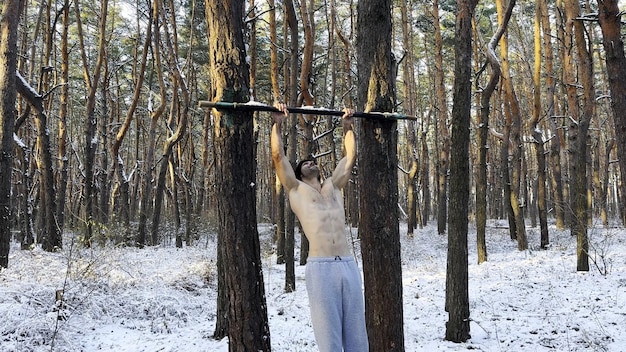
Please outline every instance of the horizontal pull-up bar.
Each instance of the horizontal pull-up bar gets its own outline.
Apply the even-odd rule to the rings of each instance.
[[[222,102],[200,101],[198,106],[206,108],[214,108],[220,110],[258,111],[279,112],[281,111],[275,107],[256,102],[238,103]],[[365,118],[383,120],[417,120],[417,117],[404,115],[397,113],[375,112],[354,112],[352,116],[359,118]],[[296,113],[312,115],[321,115],[342,116],[344,115],[344,111],[326,109],[327,108],[305,107],[287,107],[287,110],[291,113]]]

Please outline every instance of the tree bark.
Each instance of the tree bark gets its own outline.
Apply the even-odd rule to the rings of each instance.
[[[406,135],[407,141],[406,145],[407,161],[411,164],[407,176],[407,234],[411,237],[418,224],[418,220],[421,224],[421,217],[419,220],[418,183],[419,170],[418,151],[416,129],[417,124],[414,120],[407,123]],[[405,50],[405,54],[403,62],[403,92],[406,102],[404,107],[406,115],[414,115],[413,107],[415,99],[414,88],[414,78],[412,68],[414,63],[412,50]],[[406,2],[401,2],[400,6],[401,16],[402,44],[404,48],[413,48],[413,43],[411,32],[409,29],[409,10]],[[438,22],[438,14],[434,18]]]
[[[102,67],[106,53],[106,22],[108,10],[108,0],[102,0],[100,7],[100,15],[97,59],[93,71],[93,75],[89,71],[89,62],[85,45],[82,27],[81,12],[77,2],[75,4],[76,20],[78,31],[79,45],[82,59],[83,69],[83,73],[87,87],[87,94],[85,128],[85,156],[84,166],[85,170],[83,196],[85,207],[85,231],[83,241],[85,246],[90,247],[93,233],[94,223],[96,219],[94,216],[94,204],[96,196],[95,180],[94,178],[95,156],[97,144],[95,139],[96,135],[97,120],[96,115],[96,98]]]
[[[555,117],[555,89],[556,83],[553,60],[554,55],[553,51],[551,27],[549,13],[546,5],[541,6],[541,21],[543,32],[543,55],[545,64],[546,112],[548,119],[548,125],[550,129],[552,137],[549,151],[550,171],[550,181],[554,206],[555,227],[560,230],[565,229],[564,202],[563,186],[561,168],[561,151],[563,136],[562,129],[558,128]]]
[[[57,190],[57,207],[56,214],[58,227],[62,232],[65,226],[65,217],[67,190],[69,167],[69,157],[67,149],[67,140],[68,142],[67,129],[68,107],[70,97],[69,94],[69,48],[68,39],[70,19],[69,9],[70,4],[69,0],[64,0],[62,12],[62,20],[61,43],[60,49],[61,53],[61,70],[60,74],[61,82],[61,90],[59,108],[58,137],[58,148],[57,153],[58,167]]]
[[[250,112],[214,111],[214,146],[217,170],[216,177],[219,241],[218,246],[227,269],[225,277],[228,300],[229,351],[271,351],[271,346],[260,254],[260,247],[256,221],[255,187],[256,181],[256,165],[254,157],[253,136],[254,123]],[[213,101],[245,102],[249,101],[249,75],[244,44],[244,1],[238,0],[219,2],[205,0],[207,27],[209,34],[209,54],[211,83]]]
[[[133,120],[140,98],[145,75],[147,59],[151,40],[152,42],[152,12],[149,12],[149,17],[146,29],[146,36],[141,57],[139,61],[139,67],[137,71],[138,74],[133,92],[133,96],[128,108],[125,118],[115,137],[111,151],[112,158],[111,173],[116,176],[119,187],[119,199],[117,202],[117,213],[122,223],[126,226],[130,226],[130,192],[129,185],[130,181],[127,177],[125,165],[120,153],[120,149]],[[113,175],[109,178],[114,179]]]
[[[533,111],[530,126],[532,131],[537,163],[537,206],[540,228],[540,245],[542,249],[547,249],[549,242],[549,237],[547,221],[546,176],[546,163],[543,133],[539,126],[541,110],[541,66],[542,62],[541,47],[541,16],[542,12],[541,8],[547,5],[541,0],[537,0],[536,3],[534,29],[534,52],[533,93]]]
[[[142,191],[141,196],[141,206],[139,210],[138,235],[137,244],[140,248],[145,245],[148,233],[147,227],[153,202],[152,191],[152,176],[155,159],[154,155],[156,146],[156,128],[159,120],[165,111],[167,99],[166,90],[161,58],[161,34],[159,29],[160,19],[158,2],[154,2],[152,7],[153,35],[153,51],[154,66],[157,76],[157,81],[159,86],[160,102],[156,109],[150,112],[150,125],[147,138],[147,149],[143,166],[143,181],[141,184]],[[159,239],[150,236],[150,244],[155,245]]]
[[[175,40],[176,23],[167,24],[167,20],[164,15],[165,11],[158,11],[163,15],[162,19],[165,37],[163,41],[164,49],[168,56],[168,62],[171,62],[171,84],[173,91],[172,108],[170,126],[169,130],[174,132],[164,140],[161,163],[157,179],[157,186],[155,190],[155,206],[153,216],[151,233],[152,233],[153,244],[158,243],[158,230],[160,226],[160,213],[161,215],[166,179],[166,174],[173,155],[174,148],[184,136],[186,132],[190,101],[187,83],[179,69],[180,65],[177,58],[178,53],[176,49]],[[171,35],[168,28],[172,28],[174,32]],[[160,0],[158,0],[154,3],[160,3]],[[171,175],[175,179],[176,175]],[[162,5],[156,7],[162,8]],[[180,102],[178,97],[180,93]]]
[[[504,111],[507,118],[507,125],[509,129],[508,138],[505,137],[504,142],[507,146],[510,142],[511,157],[511,161],[508,163],[509,167],[504,167],[506,173],[510,168],[510,192],[509,197],[511,209],[516,226],[509,228],[516,231],[510,235],[518,241],[518,250],[526,250],[528,246],[525,228],[523,207],[521,194],[522,162],[523,155],[522,151],[521,134],[521,115],[518,99],[513,84],[508,61],[508,41],[506,35],[502,39],[501,52],[502,60],[501,64],[502,70],[502,82],[504,90]],[[498,13],[498,22],[501,23],[504,17],[503,0],[497,0],[496,5]]]
[[[471,88],[472,20],[477,0],[462,0],[457,3],[457,9],[455,35],[456,39],[455,50],[455,74],[452,119],[452,132],[451,140],[453,147],[450,160],[450,200],[449,204],[447,269],[446,278],[446,307],[449,317],[446,327],[445,339],[450,341],[457,342],[467,341],[470,337],[470,320],[468,286],[468,222],[469,182],[469,140],[471,100]]]
[[[56,197],[54,185],[53,164],[52,160],[51,143],[47,125],[47,115],[43,103],[43,97],[35,93],[34,89],[29,86],[20,78],[17,88],[20,93],[36,112],[37,138],[37,148],[40,154],[36,159],[37,167],[41,175],[40,186],[41,203],[44,209],[40,209],[42,218],[43,227],[40,234],[40,241],[42,245],[42,249],[46,251],[55,251],[62,248],[61,232],[56,222]]]
[[[14,149],[14,127],[16,116],[15,106],[17,97],[16,84],[17,58],[17,37],[20,14],[23,2],[19,0],[6,0],[3,5],[0,21],[0,98],[1,102],[0,111],[0,189],[0,268],[8,268],[11,234],[11,171],[13,167]]]
[[[621,13],[619,9],[617,0],[598,0],[599,21],[603,37],[603,46],[605,50],[605,56],[607,73],[611,95],[611,105],[613,112],[616,139],[621,179],[621,199],[620,204],[626,204],[626,116],[623,111],[626,111],[626,76],[626,57],[624,51],[624,44],[621,35]],[[622,224],[626,226],[626,213],[622,211],[621,218]]]
[[[487,160],[489,123],[490,109],[490,100],[499,82],[501,74],[501,66],[495,52],[496,47],[507,28],[515,2],[515,0],[511,0],[502,21],[487,46],[485,53],[488,62],[492,70],[488,83],[481,93],[480,110],[478,125],[477,141],[479,150],[477,159],[478,167],[476,178],[476,216],[478,264],[487,261],[486,234],[487,206]]]
[[[568,80],[570,103],[570,112],[577,110],[578,119],[573,119],[570,124],[570,152],[572,156],[572,171],[571,200],[573,216],[571,234],[577,238],[577,271],[589,271],[589,261],[588,256],[589,246],[587,230],[589,214],[588,204],[587,165],[587,143],[589,126],[593,114],[595,101],[594,97],[593,72],[591,56],[587,49],[587,43],[584,26],[580,18],[580,4],[574,0],[565,0],[566,26],[566,36],[570,35],[572,47],[565,48],[575,49],[577,62],[579,81],[575,79],[573,62],[570,62]],[[582,86],[582,96],[578,96],[578,85]]]
[[[436,95],[436,105],[437,113],[435,114],[437,122],[436,133],[439,137],[438,173],[437,214],[438,233],[442,235],[446,233],[447,220],[448,214],[448,199],[450,151],[451,147],[448,126],[448,105],[444,81],[443,60],[443,45],[441,31],[439,24],[439,20],[438,1],[433,3],[435,17],[434,18],[435,54],[435,70],[434,74]]]
[[[397,125],[396,121],[381,121],[363,120],[358,134],[360,149],[358,156],[359,172],[367,172],[367,177],[360,178],[358,184],[361,212],[364,216],[359,217],[359,233],[361,240],[361,252],[363,260],[366,310],[366,324],[368,332],[370,351],[404,351],[402,281],[399,226],[398,222]],[[391,51],[391,0],[364,0],[357,3],[357,71],[360,78],[358,86],[358,101],[365,111],[392,111],[395,105],[395,63]]]

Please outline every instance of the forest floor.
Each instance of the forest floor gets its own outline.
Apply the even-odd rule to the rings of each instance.
[[[591,266],[590,272],[576,272],[576,239],[567,231],[550,230],[551,249],[539,250],[539,230],[530,226],[527,230],[531,250],[518,251],[516,242],[510,240],[505,222],[492,221],[487,232],[488,262],[477,265],[475,230],[470,226],[469,243],[469,290],[472,338],[464,344],[444,341],[447,314],[444,310],[447,237],[438,235],[435,224],[416,230],[413,237],[406,236],[406,224],[401,224],[405,350],[409,352],[462,351],[626,351],[626,229],[596,227],[589,229]],[[170,243],[148,248],[114,247],[79,249],[71,245],[56,254],[39,250],[21,251],[17,242],[12,245],[9,268],[0,273],[0,351],[114,351],[118,352],[187,351],[228,352],[228,338],[217,341],[212,339],[216,318],[216,243],[214,234],[204,234],[194,246],[177,249]],[[272,227],[259,225],[272,350],[294,352],[317,351],[310,321],[303,266],[296,265],[296,292],[284,293],[285,265],[277,265],[271,242]],[[64,304],[59,311],[55,303],[55,291],[63,289]]]

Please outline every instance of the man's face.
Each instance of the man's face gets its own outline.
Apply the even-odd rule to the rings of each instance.
[[[301,171],[303,178],[307,178],[312,176],[316,176],[319,172],[318,168],[315,162],[315,161],[310,160],[304,162],[301,167]]]

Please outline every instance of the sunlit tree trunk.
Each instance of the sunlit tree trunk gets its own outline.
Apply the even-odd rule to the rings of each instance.
[[[534,59],[533,86],[534,90],[533,95],[533,109],[530,127],[532,131],[535,148],[537,163],[537,207],[539,219],[541,238],[540,243],[542,249],[547,249],[549,242],[549,237],[547,221],[546,176],[546,163],[543,133],[539,126],[539,121],[541,113],[541,91],[542,87],[541,76],[541,66],[542,62],[541,47],[541,16],[542,12],[541,8],[547,5],[541,0],[537,0],[536,3],[534,29],[534,50],[535,54]]]
[[[430,167],[430,155],[428,143],[428,127],[429,123],[425,123],[422,127],[420,144],[421,142],[421,148],[420,173],[422,201],[423,207],[422,214],[422,218],[420,222],[425,227],[430,219],[431,209],[431,204]],[[430,122],[430,113],[428,119]]]
[[[514,89],[508,61],[508,41],[506,35],[502,38],[501,48],[502,66],[502,80],[504,91],[504,111],[508,121],[509,133],[508,138],[503,139],[505,144],[511,143],[510,179],[510,193],[509,197],[514,218],[515,224],[515,234],[511,236],[518,240],[518,250],[526,250],[528,246],[525,229],[521,187],[522,158],[523,158],[521,138],[521,114],[519,106],[519,102]],[[504,12],[502,0],[497,0],[496,5],[498,12],[498,22],[501,23],[504,16]]]
[[[271,174],[272,178],[270,186],[271,192],[272,205],[270,211],[272,220],[275,225],[275,232],[273,240],[276,242],[276,252],[277,264],[284,263],[284,240],[285,236],[284,229],[285,198],[282,186],[277,176],[272,170]],[[268,0],[268,5],[270,9],[268,16],[270,42],[273,43],[270,47],[270,77],[272,97],[272,102],[283,100],[280,92],[279,77],[278,46],[277,26],[276,19],[277,10],[274,0]]]

